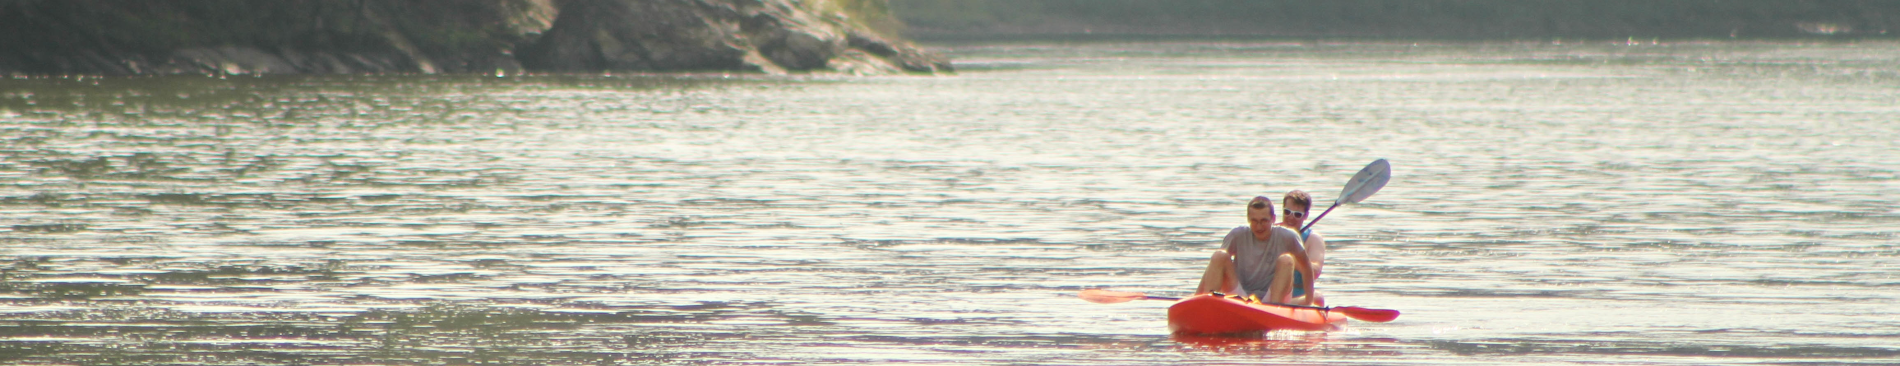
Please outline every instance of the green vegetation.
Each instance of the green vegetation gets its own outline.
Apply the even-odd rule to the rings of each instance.
[[[805,3],[809,11],[820,14],[838,13],[846,15],[856,25],[870,29],[888,36],[896,36],[902,33],[904,24],[891,14],[890,4],[888,0],[812,0]]]

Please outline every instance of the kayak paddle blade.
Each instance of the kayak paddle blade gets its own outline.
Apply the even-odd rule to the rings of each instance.
[[[1343,204],[1360,202],[1376,193],[1388,183],[1391,177],[1389,162],[1385,159],[1377,159],[1355,174],[1344,187],[1339,197],[1335,200],[1334,204],[1300,228],[1302,232],[1316,224],[1334,209]]]
[[[1334,204],[1351,203],[1358,203],[1371,196],[1384,187],[1391,179],[1390,164],[1386,159],[1378,159],[1368,165],[1352,177],[1342,191]]]
[[[1373,309],[1357,307],[1332,307],[1331,310],[1351,318],[1363,321],[1374,322],[1388,322],[1397,318],[1400,314],[1398,310],[1382,309]]]
[[[1088,289],[1080,292],[1077,296],[1086,301],[1103,304],[1109,304],[1127,302],[1146,298],[1145,294],[1141,293],[1102,290],[1098,289]]]

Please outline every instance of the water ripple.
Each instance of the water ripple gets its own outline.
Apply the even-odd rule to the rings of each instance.
[[[0,360],[23,364],[658,363],[1348,363],[1893,363],[1900,250],[1900,167],[1892,163],[1900,101],[1891,90],[1893,45],[1682,44],[1665,47],[1362,44],[1312,49],[1295,44],[1193,43],[978,46],[949,48],[976,66],[956,78],[854,78],[738,76],[350,76],[0,80],[0,239]],[[1321,289],[1332,303],[1401,309],[1408,315],[1394,323],[1353,323],[1341,331],[1208,339],[1166,335],[1164,302],[1089,305],[1071,295],[1079,289],[1112,288],[1172,296],[1186,293],[1223,233],[1244,223],[1239,205],[1250,197],[1304,188],[1324,203],[1361,163],[1392,158],[1395,180],[1374,199],[1330,213],[1321,227],[1331,242]]]

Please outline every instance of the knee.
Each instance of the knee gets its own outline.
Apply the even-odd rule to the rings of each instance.
[[[1276,267],[1283,268],[1293,268],[1288,266],[1294,266],[1297,260],[1293,255],[1289,254],[1282,254],[1275,259]]]
[[[1231,261],[1231,254],[1223,250],[1216,250],[1210,259],[1214,261],[1220,262]]]

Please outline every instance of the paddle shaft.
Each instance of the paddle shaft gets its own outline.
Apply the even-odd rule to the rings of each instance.
[[[1312,309],[1326,311],[1330,311],[1334,309],[1333,307],[1325,307],[1302,305],[1286,304],[1274,303],[1271,305],[1278,306]],[[1142,295],[1142,299],[1153,300],[1179,301],[1183,298],[1174,297],[1152,296],[1146,295]]]
[[[1337,312],[1351,318],[1367,321],[1378,322],[1388,322],[1399,316],[1399,312],[1395,310],[1361,308],[1348,306],[1344,307],[1323,307],[1281,304],[1274,305],[1295,308],[1313,309],[1326,312]],[[1096,303],[1118,303],[1142,299],[1155,300],[1179,301],[1183,298],[1154,296],[1133,292],[1120,292],[1100,290],[1083,290],[1077,295],[1084,300]]]
[[[1309,222],[1304,226],[1300,228],[1300,232],[1304,232],[1309,229],[1313,226],[1334,209],[1340,206],[1340,202],[1337,201],[1327,209],[1320,214],[1314,217],[1312,221]]]
[[[1351,178],[1343,189],[1339,197],[1335,199],[1334,204],[1300,228],[1300,232],[1305,232],[1333,210],[1345,203],[1358,203],[1378,192],[1390,180],[1390,163],[1384,159],[1378,159],[1368,165]]]

